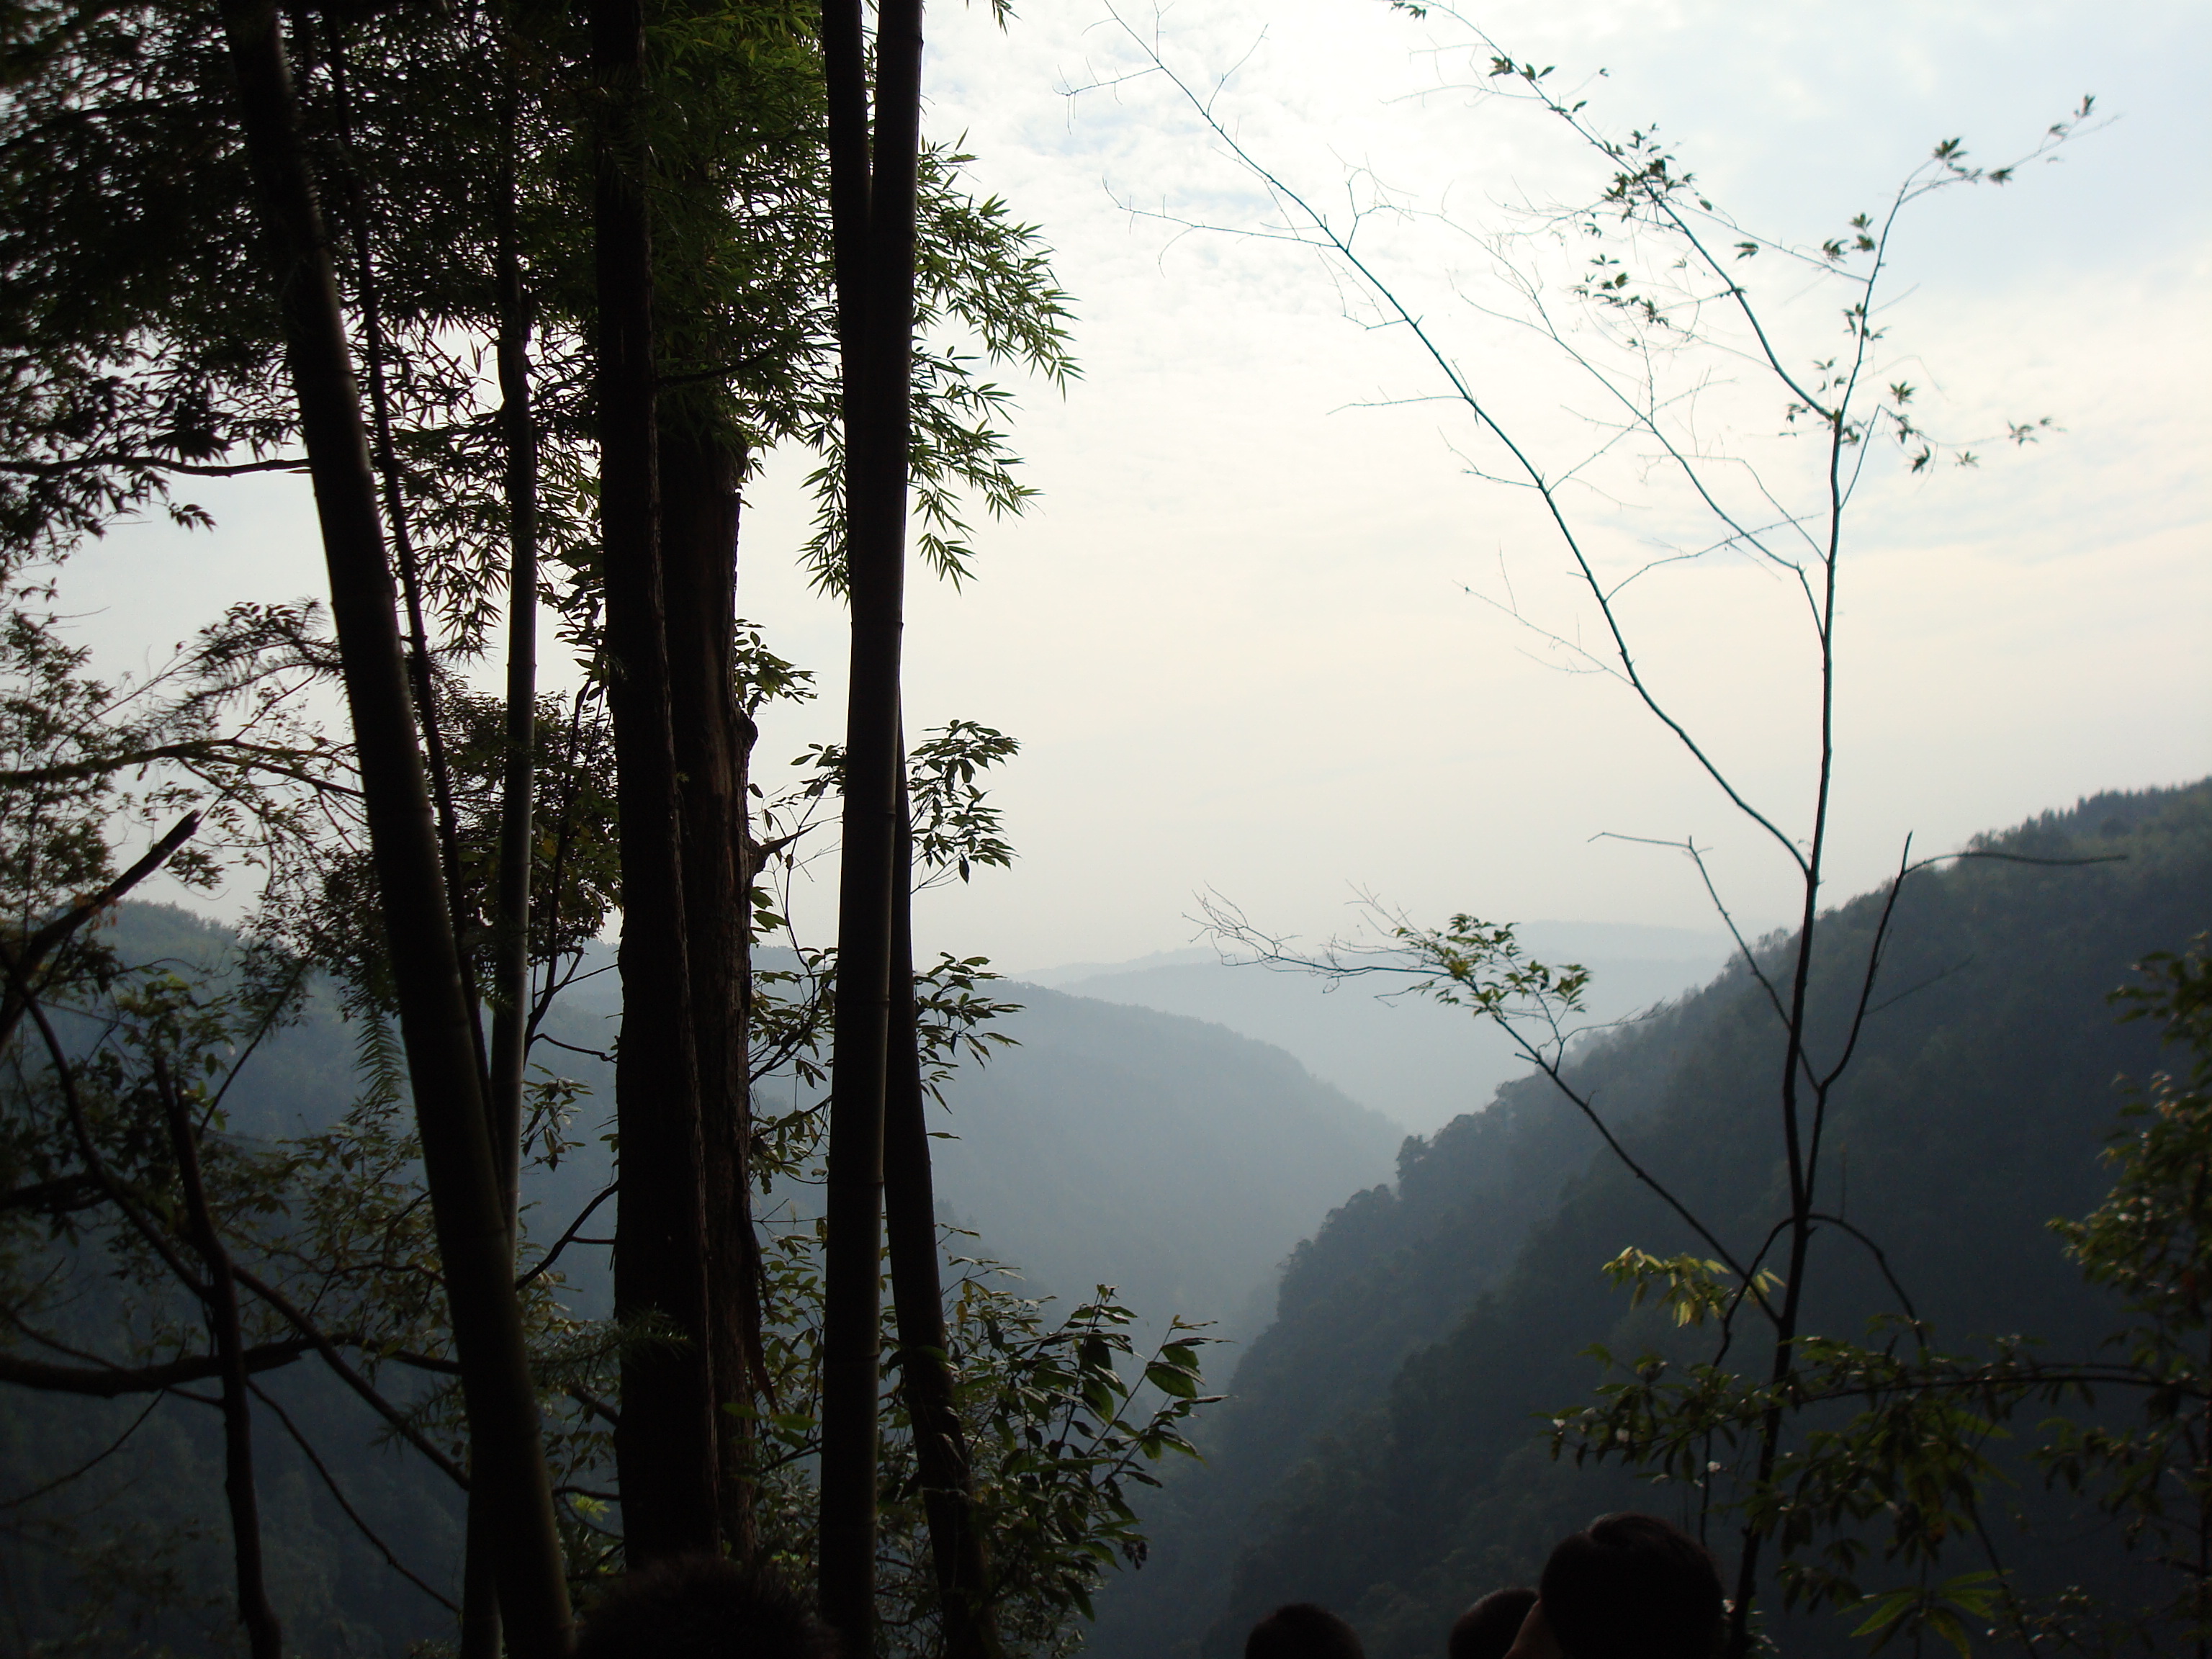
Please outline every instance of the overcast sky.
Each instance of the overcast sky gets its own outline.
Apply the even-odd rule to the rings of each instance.
[[[969,717],[1016,734],[1024,750],[995,785],[1021,861],[927,902],[924,944],[989,954],[1010,969],[1123,958],[1189,943],[1194,891],[1215,888],[1277,929],[1316,935],[1346,926],[1355,888],[1413,913],[1708,926],[1703,891],[1678,856],[1595,836],[1697,836],[1735,902],[1757,925],[1787,913],[1787,871],[1615,682],[1573,673],[1506,609],[1587,641],[1596,622],[1562,579],[1563,553],[1510,492],[1468,474],[1477,437],[1441,390],[1405,332],[1364,328],[1321,258],[1281,242],[1176,232],[1174,218],[1262,228],[1273,210],[1094,0],[1033,1],[1003,36],[975,9],[934,14],[927,76],[933,135],[967,137],[977,182],[1042,226],[1075,307],[1084,378],[1066,397],[1029,387],[1014,434],[1042,498],[1025,518],[982,530],[978,580],[960,593],[915,580],[908,632],[909,727]],[[1478,20],[1518,57],[1554,65],[1613,131],[1657,122],[1714,200],[1776,239],[1815,242],[1884,198],[1941,137],[1994,163],[2024,149],[2089,92],[2112,122],[2012,184],[1923,202],[1904,226],[1885,368],[1914,382],[1931,425],[1977,437],[2047,414],[2063,432],[1925,478],[1870,471],[1844,553],[1835,897],[1877,880],[1909,831],[1929,850],[2100,789],[2179,782],[2212,772],[2212,417],[2203,389],[2212,359],[2212,223],[2202,161],[2212,145],[2212,13],[2197,3],[1548,3],[1485,7]],[[1249,148],[1315,200],[1341,205],[1348,172],[1364,167],[1424,216],[1369,225],[1375,257],[1504,416],[1561,467],[1584,441],[1585,392],[1485,309],[1506,302],[1481,237],[1510,224],[1510,204],[1582,195],[1603,179],[1541,112],[1476,98],[1458,24],[1396,15],[1376,0],[1187,0],[1158,16],[1160,52],[1194,84],[1231,75],[1214,107]],[[1795,831],[1810,804],[1811,665],[1786,589],[1741,558],[1656,571],[1632,612],[1648,668],[1761,806]],[[225,520],[213,538],[126,531],[80,558],[72,587],[114,658],[163,645],[229,599],[314,592],[319,556],[297,491],[264,481],[206,498]],[[759,766],[841,729],[842,611],[808,593],[791,557],[806,527],[797,463],[771,463],[748,498],[739,606],[830,691],[765,728]],[[1632,469],[1581,501],[1607,558],[1648,558],[1680,525],[1636,497]],[[1834,302],[1765,263],[1753,295],[1778,307],[1793,362],[1835,349]],[[1716,388],[1715,442],[1766,443],[1782,400],[1750,382]],[[826,933],[835,884],[823,877],[805,912]]]

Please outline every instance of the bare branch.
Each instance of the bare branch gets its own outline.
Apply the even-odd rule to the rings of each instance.
[[[22,1507],[78,1480],[121,1449],[160,1406],[161,1397],[158,1393],[127,1428],[105,1449],[73,1469],[15,1498],[0,1502],[0,1511]]]
[[[550,1270],[568,1243],[576,1241],[583,1225],[603,1203],[619,1191],[619,1182],[613,1182],[603,1188],[574,1219],[541,1259],[515,1281],[518,1291]]]
[[[459,1613],[458,1605],[408,1568],[354,1507],[312,1443],[279,1403],[256,1384],[251,1391],[274,1415],[321,1480],[327,1492],[355,1527],[393,1571],[451,1613]]]
[[[210,1353],[144,1366],[106,1365],[95,1367],[64,1366],[0,1353],[0,1382],[36,1390],[110,1399],[127,1395],[166,1392],[184,1384],[217,1376],[222,1369],[218,1356]],[[258,1373],[286,1366],[314,1348],[313,1343],[297,1339],[255,1346],[244,1351],[247,1370]]]
[[[234,1269],[237,1279],[293,1326],[342,1382],[374,1409],[394,1431],[463,1491],[469,1489],[467,1473],[429,1440],[359,1371],[346,1361],[336,1341],[320,1329],[314,1321],[281,1291],[244,1268]]]

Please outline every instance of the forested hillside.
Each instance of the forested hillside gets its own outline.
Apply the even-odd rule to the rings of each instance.
[[[1176,1314],[1240,1334],[1263,1322],[1276,1268],[1316,1215],[1386,1173],[1399,1130],[1310,1075],[1282,1052],[1201,1022],[1022,986],[1004,994],[1024,1006],[1000,1023],[1016,1044],[952,1079],[936,1146],[941,1212],[972,1234],[955,1248],[1018,1267],[1025,1293],[1080,1299],[1109,1281],[1153,1334]],[[62,1490],[0,1514],[0,1651],[72,1651],[78,1634],[94,1645],[124,1627],[185,1655],[229,1650],[219,1420],[178,1396],[102,1401],[40,1395],[0,1389],[0,1499],[17,1499],[97,1456],[146,1413],[117,1451]],[[258,1427],[273,1600],[302,1652],[395,1655],[450,1626],[432,1590],[458,1600],[459,1497],[321,1370],[294,1365],[258,1378],[272,1413]],[[263,1145],[327,1127],[362,1090],[362,1034],[323,989],[241,1067],[226,1103],[235,1134]],[[534,1187],[533,1231],[555,1235],[608,1181],[611,1067],[592,1053],[611,1043],[619,1002],[612,974],[584,979],[555,1006],[540,1060],[581,1084],[568,1155]],[[215,963],[236,945],[229,931],[172,907],[124,905],[107,936],[129,961]],[[428,1588],[410,1584],[370,1548],[272,1412],[277,1407],[317,1444],[348,1501]],[[579,1247],[564,1255],[563,1299],[579,1314],[603,1317],[610,1302],[605,1251]],[[88,1333],[114,1312],[105,1304],[77,1310]]]
[[[1388,1171],[1402,1133],[1392,1122],[1315,1079],[1283,1051],[1201,1021],[1014,984],[1003,994],[1024,1007],[1003,1024],[1018,1042],[981,1067],[968,1066],[947,1089],[944,1127],[958,1139],[936,1143],[940,1213],[979,1234],[977,1247],[1015,1262],[1036,1287],[1063,1297],[1087,1295],[1097,1282],[1112,1282],[1149,1325],[1175,1314],[1215,1322],[1217,1337],[1247,1337],[1267,1322],[1277,1269],[1318,1216]]]
[[[1632,1354],[1665,1336],[1652,1309],[1634,1314],[1599,1268],[1628,1245],[1672,1254],[1698,1243],[1598,1146],[1595,1135],[1542,1079],[1529,1079],[1401,1153],[1397,1183],[1361,1193],[1298,1249],[1282,1282],[1276,1322],[1252,1345],[1206,1438],[1209,1463],[1175,1485],[1159,1510],[1152,1563],[1112,1589],[1092,1653],[1233,1656],[1253,1618],[1283,1600],[1316,1598],[1351,1616],[1377,1659],[1436,1653],[1453,1614],[1486,1589],[1531,1577],[1550,1541],[1608,1507],[1680,1507],[1679,1494],[1550,1462],[1536,1437],[1545,1415],[1586,1401],[1600,1377],[1592,1344]],[[2106,995],[2147,952],[2174,949],[2212,922],[2212,784],[2101,797],[1985,840],[1983,851],[2120,860],[2069,868],[1971,859],[1912,878],[1902,895],[1876,1016],[1832,1112],[1848,1220],[1881,1243],[1921,1314],[1954,1346],[1983,1334],[2027,1334],[2053,1354],[2087,1354],[2115,1322],[2111,1300],[2086,1285],[2045,1224],[2094,1206],[2111,1182],[2097,1156],[2118,1107],[2114,1075],[2157,1064],[2151,1033],[2116,1024]],[[1581,1051],[1571,1074],[1606,1104],[1631,1151],[1741,1247],[1764,1230],[1778,1174],[1754,1133],[1780,1054],[1772,1018],[1741,963],[1696,994]],[[2063,1524],[2032,1471],[2015,1493],[2042,1525],[2029,1537],[2001,1540],[2005,1562],[2039,1589],[2110,1574],[2096,1528]],[[1830,1228],[1820,1238],[1821,1285],[1808,1328],[1854,1336],[1885,1298],[1866,1253]],[[1870,896],[1841,908],[1813,978],[1816,1035],[1833,1037],[1846,1019],[1879,906]],[[1845,1625],[1776,1627],[1791,1654],[1842,1650]]]
[[[1194,1017],[1285,1049],[1316,1076],[1411,1128],[1430,1131],[1487,1098],[1497,1085],[1518,1075],[1525,1064],[1502,1032],[1475,1022],[1439,1019],[1424,1000],[1321,981],[1302,973],[1259,971],[1250,963],[1228,963],[1209,945],[1114,964],[1074,964],[1022,977],[1072,994]],[[1519,936],[1547,960],[1572,960],[1593,969],[1590,1013],[1600,1020],[1627,1017],[1711,976],[1733,948],[1725,933],[1640,925],[1539,922],[1520,927]]]

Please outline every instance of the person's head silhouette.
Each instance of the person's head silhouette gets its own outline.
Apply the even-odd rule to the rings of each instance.
[[[805,1601],[771,1569],[745,1567],[720,1558],[702,1555],[676,1559],[631,1574],[605,1593],[582,1619],[571,1659],[837,1659],[839,1650],[833,1633],[814,1615]]]
[[[1726,1611],[1717,1567],[1709,1552],[1682,1531],[1655,1516],[1625,1513],[1603,1516],[1556,1546],[1539,1582],[1537,1607],[1530,1623],[1547,1634],[1568,1659],[1710,1659]],[[1536,1651],[1526,1638],[1519,1645],[1529,1654]]]
[[[1280,1607],[1257,1623],[1246,1638],[1243,1659],[1364,1659],[1364,1651],[1356,1633],[1342,1619],[1314,1603],[1297,1603]]]

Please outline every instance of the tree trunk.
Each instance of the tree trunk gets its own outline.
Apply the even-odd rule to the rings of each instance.
[[[468,936],[469,919],[462,911],[460,836],[441,725],[420,577],[392,433],[380,289],[376,276],[368,198],[357,175],[349,169],[341,174],[341,187],[353,241],[369,404],[373,462],[381,487],[405,620],[406,660],[418,715],[449,904],[456,906],[453,924],[458,939]],[[326,35],[342,149],[349,153],[354,144],[342,31],[326,19]],[[471,1010],[480,1003],[473,963],[465,948],[459,960],[465,997]],[[479,1071],[488,1087],[489,1061],[481,1051],[481,1024],[474,1027],[479,1045]],[[306,29],[309,23],[295,16],[295,29]]]
[[[538,450],[532,402],[529,303],[523,284],[516,234],[513,109],[509,109],[508,143],[501,175],[496,276],[499,313],[497,365],[502,399],[501,426],[505,451],[504,486],[510,556],[502,797],[491,955],[494,1013],[490,1066],[493,1154],[511,1229],[519,1204],[520,1146],[528,1042],[531,891],[534,836],[536,653],[538,592]]]
[[[735,570],[741,455],[706,410],[662,420],[659,438],[663,562],[667,593],[671,707],[682,799],[684,904],[688,932],[690,998],[697,1055],[707,1234],[708,1349],[718,1403],[750,1402],[752,1363],[759,1341],[759,1310],[749,1182],[750,1122],[744,987],[749,951],[749,873],[743,866],[750,723],[739,708],[734,673]],[[750,1561],[755,1543],[746,1420],[725,1412],[718,1419],[718,1507],[724,1536],[733,1555]]]
[[[648,1324],[623,1350],[623,1413],[615,1437],[627,1559],[632,1566],[718,1547],[714,1392],[710,1369],[698,1073],[693,1041],[678,794],[672,727],[664,582],[660,551],[650,228],[642,181],[648,164],[637,118],[646,68],[642,9],[637,0],[592,0],[593,61],[601,99],[594,217],[599,321],[598,403],[608,697],[616,752],[623,923],[618,957],[624,1006],[616,1074],[621,1181],[615,1243],[615,1310],[618,1321]]]
[[[252,1659],[278,1659],[282,1648],[280,1626],[267,1595],[252,1443],[251,1408],[236,1286],[228,1252],[221,1240],[205,1194],[194,1127],[165,1066],[155,1057],[155,1073],[196,1250],[206,1270],[206,1283],[200,1290],[209,1328],[217,1349],[225,1447],[225,1491],[234,1537],[234,1576],[240,1621],[247,1633]]]
[[[884,1206],[898,1342],[897,1367],[910,1420],[941,1607],[945,1659],[998,1659],[1001,1650],[992,1616],[988,1555],[975,1516],[971,1460],[957,1410],[944,1312],[926,1098],[921,1073],[911,927],[911,817],[904,784],[901,784],[894,912],[890,1045],[884,1126]]]
[[[504,773],[491,945],[493,1019],[489,1055],[489,1124],[495,1183],[501,1193],[512,1261],[519,1201],[523,1091],[528,1044],[531,882],[533,839],[537,573],[537,447],[530,386],[530,320],[517,244],[514,154],[520,91],[511,68],[497,206],[496,285],[498,310],[497,368],[502,395],[501,425],[505,451],[504,488],[510,554]],[[487,1506],[472,1495],[469,1505],[460,1632],[460,1659],[498,1659],[501,1633],[491,1564],[495,1550]]]
[[[414,723],[365,432],[322,219],[306,161],[275,8],[266,0],[226,0],[222,10],[255,183],[270,234],[290,368],[317,503],[379,890],[462,1381],[477,1480],[495,1494],[501,1593],[511,1650],[523,1659],[557,1659],[567,1649],[568,1608],[550,1491],[479,1083],[476,1014],[465,998]]]
[[[849,125],[859,35],[858,3],[825,5],[824,47],[830,59],[833,208],[838,234],[841,336],[846,347],[847,560],[852,628],[827,1206],[819,1577],[823,1611],[853,1652],[873,1648],[883,1133],[896,820],[896,787],[921,35],[920,0],[883,0],[878,9],[877,121],[866,203],[867,245],[855,295],[850,278],[851,157],[862,137]]]

